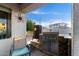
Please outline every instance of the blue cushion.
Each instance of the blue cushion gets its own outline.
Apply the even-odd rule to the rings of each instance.
[[[19,56],[24,55],[29,53],[29,52],[28,48],[24,47],[24,48],[15,49],[12,53],[12,56]]]

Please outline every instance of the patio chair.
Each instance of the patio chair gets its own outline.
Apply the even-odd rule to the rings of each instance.
[[[10,50],[10,56],[30,56],[31,55],[31,47],[30,47],[30,44],[28,45],[26,44],[26,39],[21,39],[20,37],[18,40],[17,38],[13,38],[13,44],[11,50]],[[17,40],[16,39],[17,39]]]

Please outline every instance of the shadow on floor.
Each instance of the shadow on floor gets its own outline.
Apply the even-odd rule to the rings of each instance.
[[[34,49],[36,50],[33,50],[31,55],[34,56],[49,56],[43,53],[38,50]]]

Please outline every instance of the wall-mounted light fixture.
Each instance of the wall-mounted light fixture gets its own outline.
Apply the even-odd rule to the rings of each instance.
[[[18,17],[18,22],[23,22],[23,19],[21,10],[19,10]]]
[[[18,20],[20,20],[21,22],[22,18],[21,16],[20,16],[18,16]]]

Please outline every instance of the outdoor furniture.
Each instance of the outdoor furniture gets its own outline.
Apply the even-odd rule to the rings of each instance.
[[[35,25],[34,27],[33,38],[35,39],[39,39],[39,34],[40,34],[42,30],[42,26],[40,25]]]
[[[36,49],[37,50],[45,54],[47,55],[45,56],[48,56],[53,55],[49,53],[49,52],[42,48],[42,42],[37,40],[37,38],[35,42],[35,40],[33,41],[31,41],[32,50]]]
[[[59,55],[62,56],[71,56],[71,39],[70,38],[66,38],[63,36],[59,36],[59,41],[58,39],[59,45]]]
[[[42,49],[48,52],[52,55],[59,56],[70,56],[71,54],[71,38],[69,36],[68,38],[65,36],[66,37],[62,36],[58,36],[60,35],[56,32],[45,32],[41,34],[40,35],[40,39],[38,39],[42,42],[41,49]]]
[[[67,34],[59,34],[59,55],[62,56],[71,56],[71,41],[72,39],[71,35]]]
[[[43,32],[41,36],[40,34],[40,39],[39,39],[42,43],[42,47],[40,47],[48,52],[52,55],[58,55],[58,32]]]
[[[10,53],[11,56],[30,56],[31,54],[31,49],[30,45],[26,45],[26,40],[24,39],[20,39],[16,40],[16,38],[13,38],[13,43]]]

